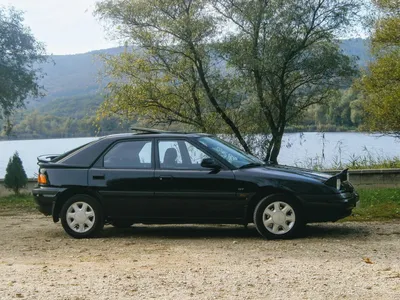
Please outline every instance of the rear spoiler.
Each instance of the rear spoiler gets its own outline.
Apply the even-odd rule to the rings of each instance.
[[[37,157],[38,163],[46,163],[50,162],[55,158],[59,156],[59,154],[47,154],[45,155],[41,155]]]
[[[346,169],[344,170],[325,181],[325,184],[335,187],[337,182],[337,179],[340,179],[341,182],[348,181],[349,179],[349,175],[348,170],[350,169]]]

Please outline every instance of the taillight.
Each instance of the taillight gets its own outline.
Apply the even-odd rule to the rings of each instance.
[[[38,184],[41,185],[47,185],[48,181],[47,180],[47,176],[44,174],[39,174],[38,177]]]

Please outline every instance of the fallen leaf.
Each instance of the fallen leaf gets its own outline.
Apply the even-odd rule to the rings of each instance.
[[[366,257],[362,259],[364,260],[363,261],[368,264],[373,264],[373,263],[370,258]]]

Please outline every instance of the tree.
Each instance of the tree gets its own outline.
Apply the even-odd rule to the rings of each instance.
[[[12,158],[10,158],[6,169],[6,174],[4,179],[4,183],[5,187],[14,191],[14,193],[18,195],[20,190],[21,189],[25,187],[28,181],[22,162],[18,154],[18,152],[15,152]]]
[[[5,136],[10,137],[11,135],[12,130],[14,126],[13,121],[12,123],[9,116],[7,116],[5,122],[5,124],[3,126],[3,131],[5,135]]]
[[[24,19],[21,12],[13,8],[7,9],[0,7],[0,118],[4,118],[8,121],[5,123],[11,125],[4,129],[9,133],[12,127],[10,121],[10,117],[16,109],[24,106],[24,100],[29,97],[37,97],[41,96],[41,87],[38,82],[43,75],[37,65],[38,63],[45,62],[47,59],[45,52],[44,45],[38,42],[31,33],[29,29],[22,24]]]
[[[329,124],[333,124],[339,126],[350,127],[359,125],[361,121],[360,111],[358,102],[359,92],[351,88],[346,90],[340,91],[336,100],[329,103],[326,118],[327,116]]]
[[[400,31],[400,1],[380,0],[374,0],[373,2],[380,11],[374,27],[371,40],[372,52],[375,56],[375,60],[369,64],[368,70],[357,84],[357,86],[362,92],[365,98],[363,102],[363,107],[365,114],[364,127],[369,130],[382,132],[400,137]]]
[[[134,55],[126,53],[116,60],[110,60],[111,72],[118,80],[110,84],[111,95],[103,111],[113,111],[122,114],[143,114],[147,120],[164,123],[173,122],[183,123],[204,130],[222,132],[226,129],[233,133],[245,151],[253,152],[247,135],[254,132],[262,133],[268,137],[265,160],[277,162],[283,134],[287,125],[297,119],[309,106],[324,102],[355,73],[351,60],[340,52],[335,36],[345,25],[349,25],[359,5],[359,0],[305,0],[301,1],[263,0],[203,0],[199,1],[187,0],[105,0],[97,4],[96,14],[102,19],[110,21],[117,30],[117,36],[138,47]]]
[[[278,0],[274,1],[258,0],[214,0],[214,7],[221,16],[227,21],[227,26],[234,24],[234,29],[222,45],[222,52],[227,56],[227,60],[247,77],[254,90],[260,110],[263,114],[263,121],[267,123],[271,131],[272,137],[269,143],[265,159],[267,161],[277,162],[283,136],[286,126],[302,116],[306,109],[313,105],[325,103],[336,94],[337,90],[347,84],[356,73],[356,68],[354,62],[340,51],[336,35],[354,21],[354,15],[360,7],[360,0]]]
[[[212,59],[215,54],[211,46],[218,36],[216,19],[209,12],[210,4],[208,0],[187,1],[168,0],[164,1],[154,0],[134,0],[130,1],[114,0],[105,0],[97,4],[96,13],[101,19],[110,21],[117,29],[120,35],[132,44],[137,45],[142,53],[135,57],[125,53],[113,68],[116,76],[128,81],[124,84],[118,84],[111,85],[111,93],[117,100],[111,108],[122,113],[130,113],[145,109],[143,115],[152,117],[155,111],[162,122],[177,122],[186,124],[202,130],[208,129],[202,114],[218,116],[219,120],[211,119],[211,123],[223,124],[233,133],[243,148],[247,151],[251,151],[239,127],[230,114],[233,110],[227,82],[221,73],[220,67]]]

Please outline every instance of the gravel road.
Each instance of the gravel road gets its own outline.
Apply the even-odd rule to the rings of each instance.
[[[102,237],[94,239],[74,240],[65,234],[60,224],[54,224],[50,218],[35,214],[11,214],[0,212],[0,299],[61,299],[66,300],[111,299],[307,299],[400,299],[400,223],[358,223],[314,224],[308,226],[302,238],[285,241],[267,241],[260,238],[254,228],[245,229],[239,226],[137,226],[122,230],[106,226]]]

